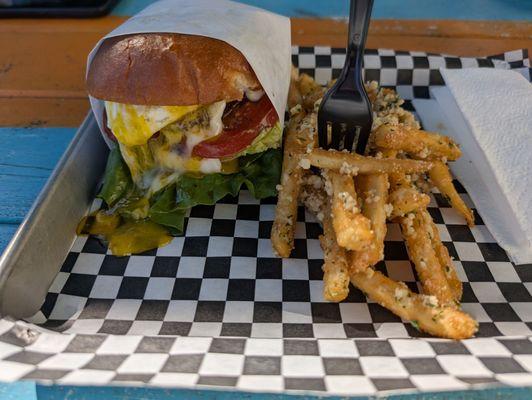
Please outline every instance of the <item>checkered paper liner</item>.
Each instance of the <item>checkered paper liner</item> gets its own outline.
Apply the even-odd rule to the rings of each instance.
[[[28,322],[0,320],[0,380],[31,379],[83,384],[102,384],[128,382],[186,387],[200,385],[251,390],[276,391],[305,390],[344,394],[371,394],[404,389],[426,391],[469,388],[489,384],[532,385],[532,266],[514,266],[487,230],[478,213],[475,228],[469,228],[438,192],[433,194],[429,210],[464,282],[463,308],[481,323],[477,338],[457,342],[428,337],[352,288],[348,298],[339,304],[325,302],[322,296],[322,255],[318,239],[321,229],[316,220],[300,208],[296,232],[296,247],[290,259],[279,259],[273,255],[269,238],[276,199],[257,201],[245,190],[236,198],[227,198],[213,206],[197,206],[188,215],[185,236],[174,238],[171,245],[139,255],[120,258],[112,256],[104,244],[92,237],[77,237],[39,312]],[[365,55],[366,79],[379,81],[382,86],[394,88],[407,100],[406,107],[413,110],[410,99],[429,97],[429,86],[443,84],[438,68],[494,67],[517,68],[530,78],[530,66],[525,49],[489,58],[466,58],[386,50],[368,50]],[[340,72],[346,51],[327,47],[294,48],[293,63],[323,84]],[[384,260],[376,267],[394,279],[406,282],[414,291],[419,289],[398,225],[389,223]],[[474,206],[459,182],[456,187],[469,205]]]

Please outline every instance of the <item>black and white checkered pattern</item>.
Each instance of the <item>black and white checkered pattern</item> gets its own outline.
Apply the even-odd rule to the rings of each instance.
[[[296,247],[290,259],[275,258],[269,238],[276,199],[257,201],[246,190],[236,198],[227,198],[213,206],[197,206],[189,212],[185,236],[176,238],[168,246],[139,255],[120,258],[112,256],[104,245],[95,238],[78,237],[53,283],[40,312],[30,321],[43,327],[0,320],[0,380],[41,379],[70,383],[132,382],[179,386],[209,385],[268,391],[311,390],[345,394],[373,394],[387,390],[408,389],[425,391],[468,388],[484,383],[532,384],[532,266],[514,266],[494,240],[477,214],[475,228],[469,228],[438,192],[433,195],[429,210],[464,282],[463,308],[481,322],[477,338],[459,342],[430,338],[371,301],[353,287],[347,300],[339,304],[325,302],[322,296],[322,255],[318,239],[321,229],[315,220],[301,208],[296,229]],[[382,50],[366,52],[366,78],[379,80],[383,86],[396,88],[406,100],[428,96],[428,86],[442,84],[438,67],[462,67],[529,68],[526,50],[486,59],[461,58],[420,53]],[[323,83],[338,74],[346,52],[324,47],[294,48],[294,64]],[[384,259],[376,268],[418,290],[418,285],[397,225],[389,224]],[[464,189],[457,184],[463,198],[472,206]]]
[[[382,49],[377,50],[366,50],[364,57],[364,79],[367,81],[376,80],[381,86],[395,89],[403,99],[410,100],[414,98],[430,98],[429,91],[430,86],[437,86],[445,84],[439,71],[440,67],[449,69],[486,67],[497,68],[531,68],[527,50],[519,50],[485,58],[460,57],[412,51],[401,51]],[[292,56],[292,62],[302,72],[310,74],[321,84],[325,84],[330,80],[339,76],[345,60],[345,49],[315,46],[317,47],[296,47]]]
[[[0,375],[2,380],[52,380],[62,384],[117,384],[130,383],[184,387],[207,386],[223,386],[246,390],[275,392],[297,390],[314,391],[346,395],[369,395],[392,390],[431,391],[476,388],[489,384],[532,385],[532,341],[525,337],[490,337],[456,341],[429,339],[394,338],[338,339],[257,338],[76,334],[62,334],[29,330],[26,326],[0,320]]]

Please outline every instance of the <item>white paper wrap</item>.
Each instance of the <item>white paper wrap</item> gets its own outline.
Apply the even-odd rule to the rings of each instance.
[[[127,34],[157,32],[162,33],[178,33],[203,36],[223,40],[241,52],[250,64],[263,88],[275,107],[282,127],[289,86],[291,65],[291,42],[290,19],[282,16],[254,7],[227,0],[162,0],[152,4],[122,24],[99,41],[88,56],[87,70],[103,39]],[[89,96],[92,109],[101,130],[103,115],[103,102]]]
[[[513,262],[517,264],[532,264],[532,86],[523,76],[513,71],[485,68],[480,69],[440,70],[447,86],[431,88],[431,93],[435,100],[414,100],[414,105],[426,129],[439,131],[452,137],[460,143],[463,151],[463,157],[450,164],[453,172],[465,187],[489,230],[502,248],[506,250]]]

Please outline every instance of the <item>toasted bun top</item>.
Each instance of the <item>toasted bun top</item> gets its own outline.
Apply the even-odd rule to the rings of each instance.
[[[148,33],[121,36],[105,39],[95,54],[87,74],[87,88],[90,95],[99,99],[127,104],[144,105],[190,105],[207,104],[222,100],[230,101],[241,100],[245,89],[259,89],[260,85],[250,65],[241,53],[232,46],[221,40],[199,36],[168,33]]]

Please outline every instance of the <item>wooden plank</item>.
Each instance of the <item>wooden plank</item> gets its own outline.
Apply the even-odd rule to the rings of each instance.
[[[441,21],[389,20],[375,20],[371,22],[367,47],[378,48],[386,47],[398,50],[414,50],[435,52],[438,47],[434,47],[430,40],[419,43],[419,38],[436,39],[447,39],[446,53],[467,56],[478,56],[491,54],[493,44],[498,43],[498,49],[502,48],[506,51],[521,48],[528,48],[532,50],[532,24],[526,23],[491,21]],[[292,40],[295,44],[304,45],[329,45],[335,47],[345,46],[347,27],[345,21],[341,20],[309,19],[292,19]],[[478,48],[468,49],[461,46],[455,48],[455,44],[468,39],[486,40],[485,44]],[[382,44],[381,40],[386,40],[386,45]],[[521,47],[510,47],[516,45],[517,43]]]
[[[521,20],[532,19],[532,3],[522,0],[518,7],[518,0],[503,0],[491,1],[487,4],[487,0],[468,0],[464,2],[453,0],[439,0],[435,1],[419,0],[402,0],[399,7],[397,0],[379,0],[374,2],[372,13],[372,17],[376,19],[388,18],[407,19],[452,19],[475,20]],[[348,12],[348,2],[344,0],[310,1],[306,0],[291,0],[287,1],[271,0],[238,0],[240,2],[256,6],[284,15],[292,17],[346,17]],[[156,0],[122,0],[113,11],[113,15],[133,15]]]
[[[0,255],[8,244],[16,230],[19,224],[0,224]],[[22,397],[6,397],[2,397],[4,393],[0,382],[0,398],[5,399],[19,399]]]
[[[50,128],[16,129],[2,128],[0,132],[0,157],[0,223],[16,224],[20,223],[49,176],[73,136],[75,129],[71,128]]]
[[[78,98],[31,97],[24,96],[12,97],[0,97],[0,126],[11,127],[68,126],[73,127],[78,126],[83,120],[89,109],[89,103],[85,93]]]
[[[55,166],[59,158],[63,153],[75,132],[75,128],[35,128],[31,129],[21,128],[0,128],[0,162],[0,167],[4,166],[30,166],[34,168],[51,171]]]
[[[84,76],[86,55],[101,36],[123,22],[124,18],[111,16],[106,18],[86,20],[4,20],[0,26],[0,126],[25,126],[30,125],[59,126],[76,126],[81,122],[88,109],[84,84]],[[426,51],[460,55],[487,55],[520,48],[532,48],[532,24],[515,22],[374,20],[371,24],[367,47]],[[292,43],[299,45],[329,45],[339,47],[344,47],[347,29],[344,20],[292,18]],[[46,58],[41,55],[46,48]]]
[[[238,396],[234,391],[198,388],[188,389],[147,387],[121,386],[72,386],[55,384],[51,385],[39,384],[29,381],[17,381],[8,383],[0,383],[0,397],[4,400],[51,400],[58,399],[97,400],[101,399],[110,400],[138,400],[142,399],[151,400],[232,400],[236,398],[251,400],[295,400],[299,399],[312,400],[318,400],[325,397],[308,395],[302,396],[285,394],[241,392]],[[510,400],[517,400],[530,399],[532,395],[532,387],[496,387],[491,388],[433,392],[427,397],[421,394],[404,394],[399,397],[404,400],[414,400],[428,397],[432,400],[458,400],[462,399],[475,400],[501,399]],[[344,396],[326,396],[330,400],[339,400],[348,398]]]
[[[46,181],[46,177],[37,176],[11,175],[0,173],[0,187],[2,187],[2,196],[0,199],[0,224],[19,224],[23,219],[29,209]]]
[[[99,38],[122,22],[124,18],[114,17],[93,20],[31,20],[4,20],[0,26],[0,97],[21,96],[27,91],[27,97],[33,97],[36,90],[45,90],[44,96],[52,96],[56,91],[60,91],[64,97],[83,97],[85,93],[84,80],[85,63],[87,54]],[[455,52],[454,40],[447,40],[447,52],[453,52],[459,55],[478,55],[481,50],[484,55],[489,53],[493,44],[500,40],[499,47],[508,50],[515,49],[516,45],[532,47],[532,24],[503,22],[419,21],[375,20],[371,25],[368,46],[373,47],[383,47],[381,41],[385,40],[386,46],[395,49],[410,49],[434,51],[430,41],[419,42],[419,37],[457,39],[471,38],[488,39],[485,46],[477,46],[470,50],[460,44]],[[345,21],[294,18],[292,22],[292,33],[293,43],[297,45],[321,45],[344,46],[347,31]],[[41,57],[43,49],[46,49],[46,57]]]

